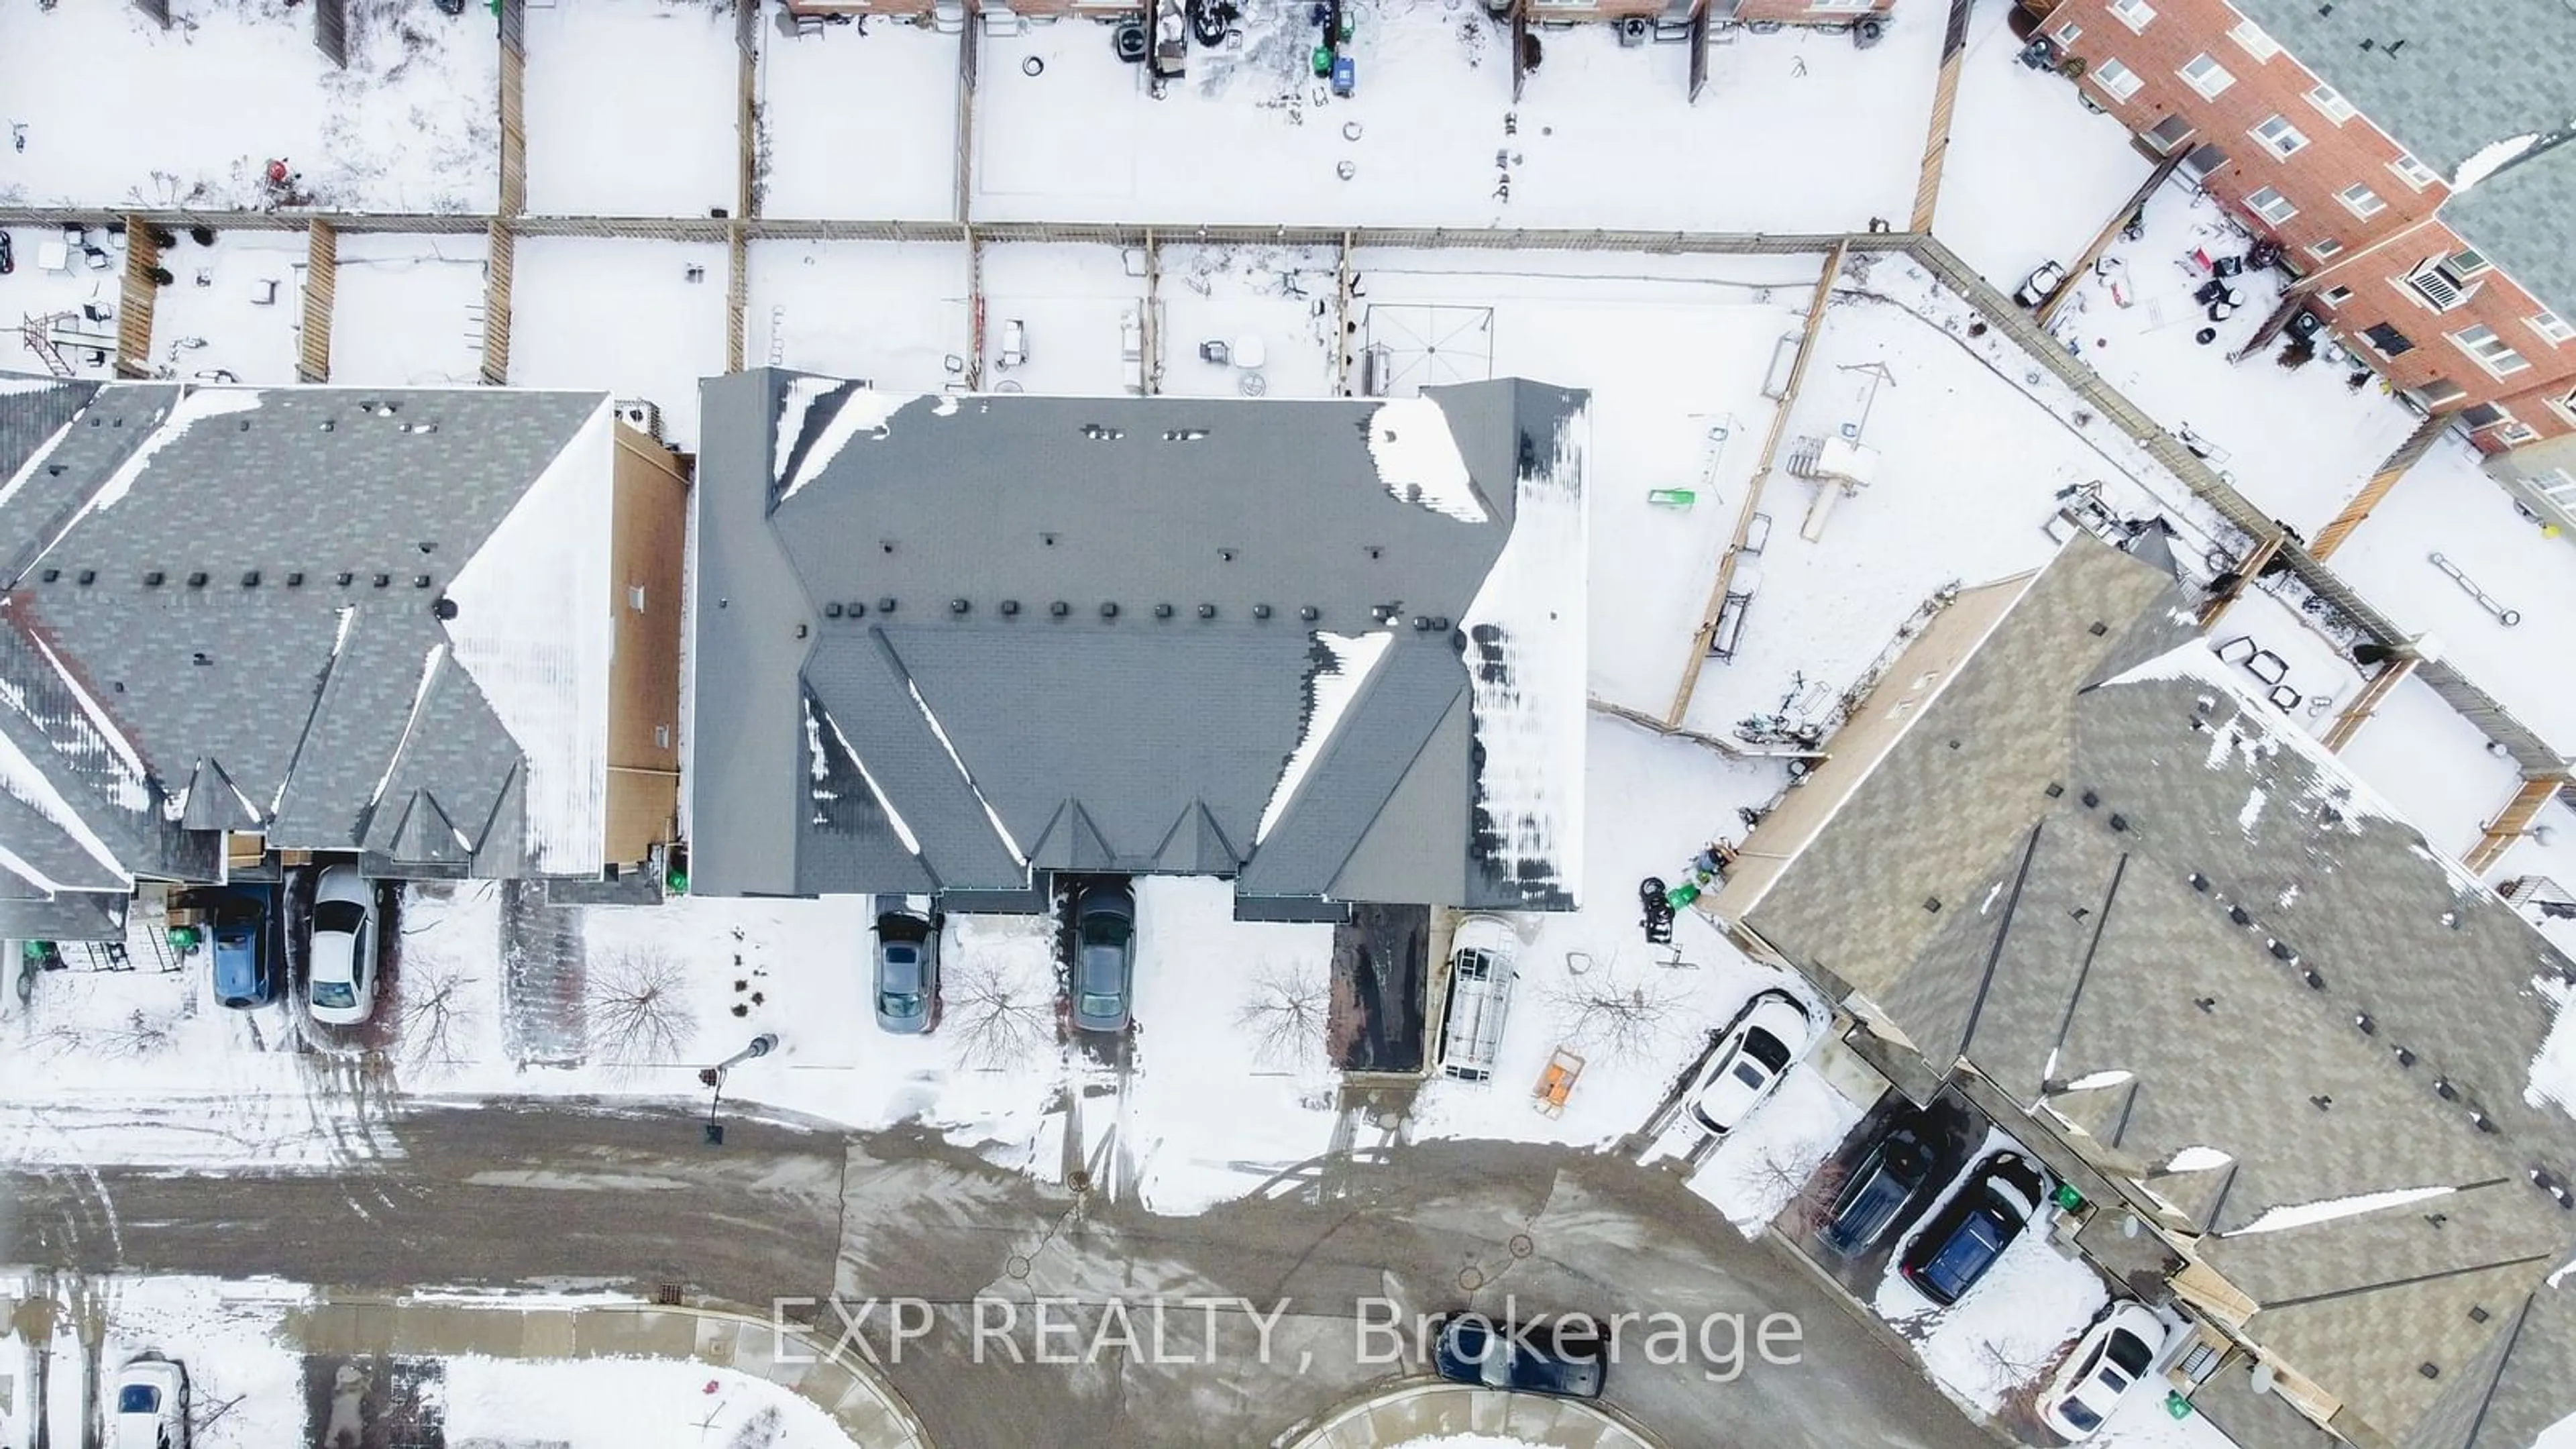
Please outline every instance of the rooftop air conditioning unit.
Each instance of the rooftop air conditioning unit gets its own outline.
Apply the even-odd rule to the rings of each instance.
[[[657,404],[646,400],[620,400],[614,404],[619,420],[645,434],[657,442],[663,441],[662,417]]]

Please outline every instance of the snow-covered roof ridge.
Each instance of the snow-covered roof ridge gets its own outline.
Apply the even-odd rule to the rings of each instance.
[[[1434,397],[1423,395],[1383,402],[1371,415],[1367,430],[1369,451],[1383,486],[1395,497],[1469,523],[1486,523],[1492,514],[1477,489],[1445,412]]]
[[[1318,629],[1312,637],[1323,658],[1308,679],[1308,708],[1296,749],[1285,762],[1254,833],[1254,845],[1267,837],[1289,806],[1306,774],[1310,771],[1393,642],[1392,630],[1378,630],[1350,637]]]

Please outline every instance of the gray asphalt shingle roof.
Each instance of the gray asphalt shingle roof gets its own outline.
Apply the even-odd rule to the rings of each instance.
[[[2105,641],[2159,637],[2186,596],[2110,550],[2081,539],[2060,556],[1745,919],[1801,965],[1820,957],[1875,1002],[1939,1070],[1961,1057],[2020,1101],[2080,1125],[2106,1172],[2147,1181],[2200,1231],[2198,1255],[2263,1306],[2247,1331],[2397,1442],[2459,1449],[2526,1440],[2466,1438],[2468,1379],[2504,1376],[2563,1416],[2576,1408],[2576,1381],[2540,1388],[2494,1340],[2509,1318],[2576,1241],[2569,1218],[2526,1174],[2576,1170],[2576,1119],[2523,1093],[2557,1008],[2538,980],[2576,980],[2574,969],[2506,904],[2467,878],[2194,641],[2137,665]],[[2246,1234],[2266,1212],[2418,1187],[2454,1189],[2437,1197]],[[2225,1153],[2224,1168],[2158,1175],[2163,1165],[2191,1147]]]
[[[158,791],[186,830],[265,829],[282,848],[365,849],[436,862],[457,857],[456,830],[481,846],[476,871],[507,874],[520,860],[517,838],[483,840],[488,825],[507,814],[523,755],[465,671],[449,663],[412,720],[427,661],[446,633],[430,606],[606,398],[599,394],[478,389],[218,388],[120,383],[103,387],[0,507],[0,674],[13,688],[16,721],[49,742],[41,756],[80,811],[140,869],[186,876],[214,847],[159,818]],[[20,446],[33,422],[0,405],[0,454]],[[138,781],[97,738],[103,728],[129,747],[145,774]],[[435,800],[439,830],[415,799]]]
[[[2576,315],[2576,142],[2563,138],[2545,150],[2536,149],[2445,205],[2443,218],[2507,274],[2562,315]]]
[[[704,892],[859,891],[1017,889],[1027,876],[1015,850],[1042,868],[1236,872],[1243,895],[1374,897],[1370,892],[1454,879],[1459,903],[1540,903],[1554,880],[1478,886],[1470,870],[1474,742],[1449,723],[1469,684],[1456,632],[1512,533],[1520,474],[1580,412],[1579,394],[1508,380],[1438,392],[1481,523],[1397,497],[1382,480],[1369,433],[1379,402],[969,397],[895,399],[831,380],[760,371],[704,383],[689,825],[694,887]],[[1283,767],[1299,749],[1317,669],[1332,662],[1317,632],[1396,636],[1266,842],[1255,841]],[[1412,861],[1426,851],[1460,863],[1426,873]]]
[[[2447,177],[2490,142],[2555,131],[2576,120],[2576,13],[2561,0],[2485,0],[2473,7],[2428,6],[2414,0],[2231,0],[2238,8],[2424,162]]]

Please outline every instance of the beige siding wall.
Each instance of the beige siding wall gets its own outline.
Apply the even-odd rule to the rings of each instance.
[[[685,462],[621,421],[615,451],[611,570],[616,631],[610,682],[606,859],[623,865],[640,861],[651,845],[671,839],[676,822],[682,577],[689,483]]]

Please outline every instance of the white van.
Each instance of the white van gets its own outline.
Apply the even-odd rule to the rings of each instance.
[[[1507,922],[1492,915],[1471,915],[1460,920],[1453,937],[1445,1002],[1436,1057],[1440,1073],[1455,1079],[1480,1083],[1491,1077],[1501,1043],[1514,969],[1517,938]]]

